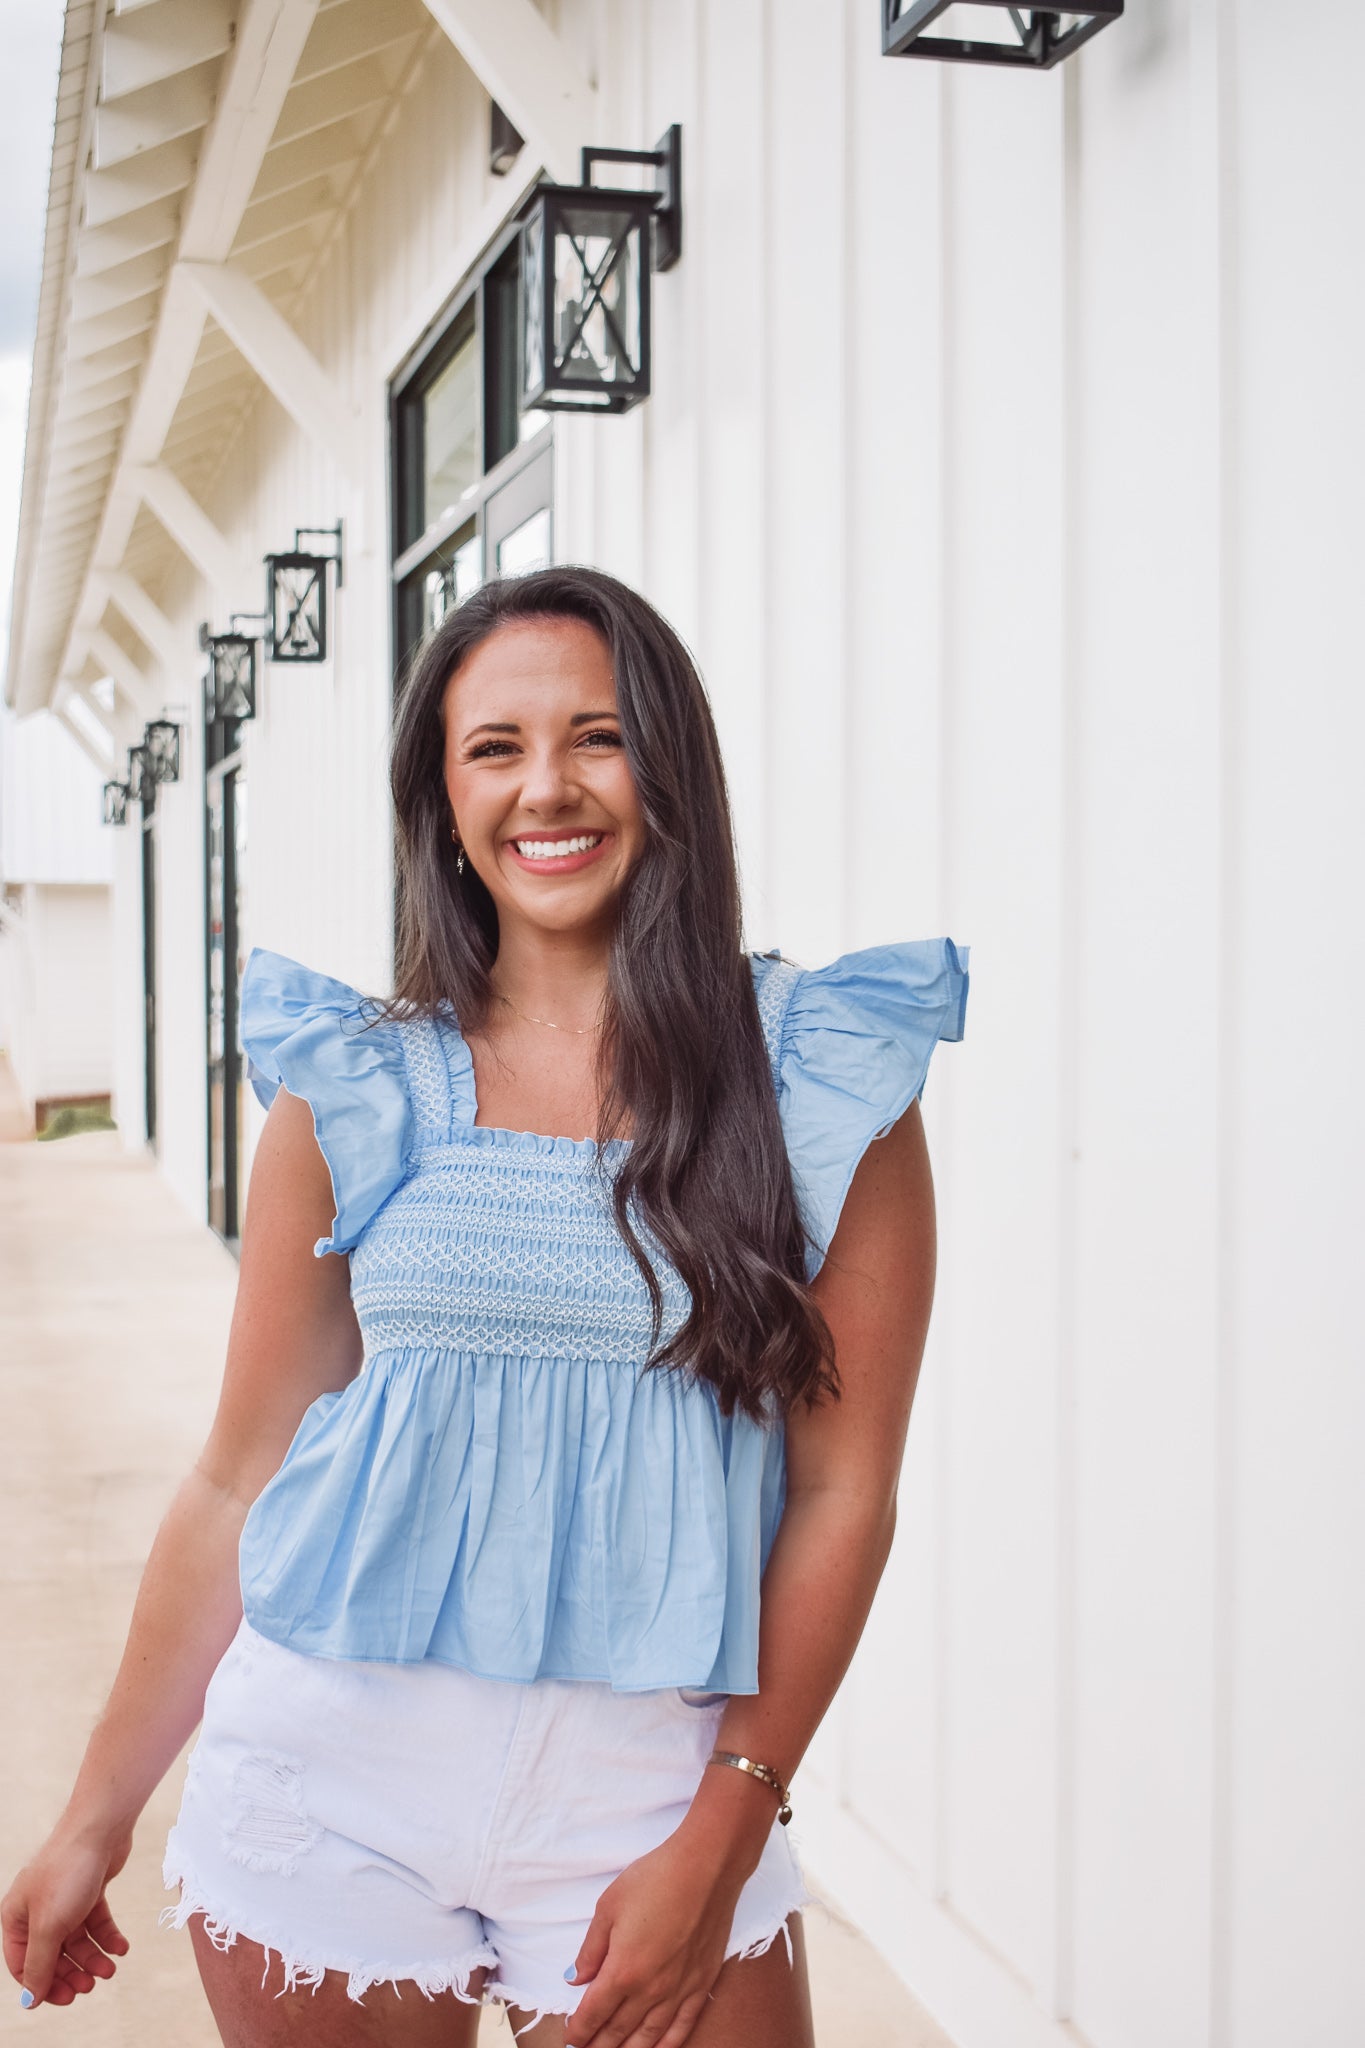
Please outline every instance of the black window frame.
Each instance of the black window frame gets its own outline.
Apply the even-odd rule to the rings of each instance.
[[[520,226],[513,221],[492,240],[459,289],[390,381],[389,396],[391,604],[390,611],[392,670],[396,695],[423,639],[421,575],[438,559],[448,561],[471,536],[480,541],[481,581],[494,572],[486,545],[489,503],[543,457],[541,501],[549,514],[551,559],[554,551],[554,419],[519,441],[520,378],[517,275],[520,249]],[[429,390],[472,333],[478,350],[478,471],[475,487],[451,514],[417,531],[424,510],[424,400]]]

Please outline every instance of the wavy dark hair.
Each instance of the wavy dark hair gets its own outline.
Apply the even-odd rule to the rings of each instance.
[[[629,1125],[632,1141],[609,1177],[615,1220],[646,1284],[654,1316],[649,1367],[685,1367],[715,1388],[721,1409],[767,1420],[839,1390],[830,1331],[805,1281],[806,1234],[796,1198],[742,933],[733,828],[718,741],[700,675],[679,636],[644,598],[602,570],[565,565],[488,583],[464,600],[420,648],[400,692],[392,757],[400,914],[392,1015],[432,1014],[448,1002],[462,1026],[478,1030],[488,1015],[498,931],[494,901],[469,864],[458,874],[444,774],[444,701],[448,683],[471,651],[503,625],[537,619],[577,619],[601,635],[612,659],[622,736],[646,827],[643,847],[623,885],[610,949],[605,1025],[600,1043],[598,1165],[604,1171],[604,1144]],[[663,1296],[638,1226],[660,1246],[691,1294],[690,1312],[670,1339],[661,1345]]]

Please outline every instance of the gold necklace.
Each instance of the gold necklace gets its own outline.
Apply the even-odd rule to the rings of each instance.
[[[587,1027],[570,1027],[557,1024],[550,1020],[542,1020],[523,1011],[508,997],[499,993],[498,999],[512,1009],[519,1016],[525,1020],[544,1027],[565,1031],[575,1035],[587,1035],[600,1028],[600,1022]]]

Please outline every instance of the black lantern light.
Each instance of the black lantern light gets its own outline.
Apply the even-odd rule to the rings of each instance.
[[[254,719],[256,707],[256,639],[237,629],[242,615],[232,614],[229,632],[206,636],[206,646],[210,659],[206,697],[206,721],[211,723]]]
[[[102,821],[104,825],[122,826],[126,824],[130,792],[129,783],[110,779],[103,784],[103,796]]]
[[[172,720],[163,718],[148,723],[144,730],[143,746],[148,756],[153,776],[158,783],[178,782],[180,773],[180,726]]]
[[[143,743],[128,749],[126,781],[129,800],[136,802],[145,809],[150,808],[155,802],[156,778],[148,751]]]
[[[1090,5],[1067,7],[1019,7],[1006,0],[882,0],[882,53],[888,55],[1047,70],[1060,63],[1124,11],[1124,0],[1093,0]],[[928,34],[934,23],[951,10],[950,34]]]
[[[651,271],[671,268],[681,254],[681,128],[675,123],[653,151],[584,148],[581,186],[538,185],[521,214],[521,410],[549,408],[625,412],[650,393]],[[594,163],[631,163],[654,169],[657,181],[652,189],[611,188],[591,183]]]
[[[343,526],[340,520],[333,528],[296,529],[292,551],[268,556],[266,614],[269,654],[272,662],[323,662],[328,656],[327,567],[334,564],[338,588],[343,582]],[[303,549],[304,538],[332,540],[335,549],[328,554]]]

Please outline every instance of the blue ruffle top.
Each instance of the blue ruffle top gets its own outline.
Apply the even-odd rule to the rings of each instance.
[[[241,988],[241,1031],[257,1096],[268,1106],[280,1085],[309,1102],[334,1189],[335,1222],[315,1252],[347,1254],[365,1361],[354,1382],[310,1405],[282,1465],[248,1512],[240,1550],[243,1608],[258,1632],[306,1653],[345,1659],[446,1662],[496,1679],[579,1678],[630,1690],[683,1686],[730,1693],[756,1692],[760,1581],[783,1508],[784,1448],[781,1425],[721,1414],[713,1389],[682,1371],[641,1370],[651,1339],[647,1291],[612,1219],[592,1143],[478,1125],[472,1057],[453,1016],[378,1022],[355,989],[259,948],[251,954]],[[935,1042],[963,1036],[969,950],[945,939],[872,947],[808,972],[774,955],[750,956],[784,1131],[817,1271],[863,1150],[920,1095]],[[653,1246],[671,1332],[687,1304],[681,1280]]]

